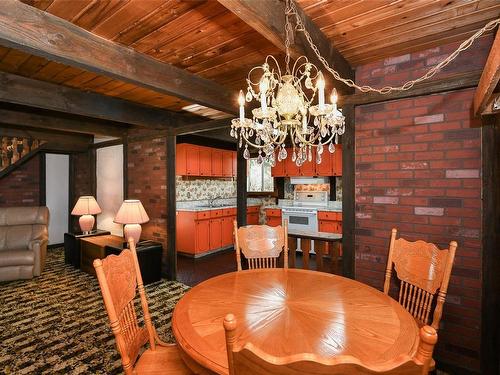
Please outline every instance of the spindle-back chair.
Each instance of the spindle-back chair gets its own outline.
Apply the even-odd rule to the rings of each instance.
[[[249,269],[270,268],[276,268],[278,264],[278,260],[282,251],[284,251],[284,268],[288,268],[288,237],[287,222],[285,219],[284,226],[271,227],[266,225],[253,225],[237,227],[237,222],[234,220],[234,237],[238,271],[242,271],[241,258],[241,251],[248,261]]]
[[[444,304],[457,246],[457,242],[451,241],[448,249],[441,250],[433,244],[421,240],[410,242],[402,238],[396,239],[397,229],[393,228],[392,232],[384,285],[384,293],[389,294],[393,266],[400,281],[399,296],[399,302],[406,310],[412,314],[420,326],[428,324],[434,299],[437,293],[432,321],[430,324],[434,329],[438,330]]]
[[[152,323],[133,238],[129,242],[129,249],[124,249],[118,256],[111,255],[102,260],[97,258],[93,263],[96,272],[104,302],[122,361],[123,368],[126,375],[135,374],[149,374],[166,373],[178,375],[193,374],[180,359],[176,344],[167,344],[160,340]],[[135,305],[136,289],[138,290],[142,307],[144,320],[144,326],[139,326]],[[149,347],[138,359],[140,350],[149,340]]]

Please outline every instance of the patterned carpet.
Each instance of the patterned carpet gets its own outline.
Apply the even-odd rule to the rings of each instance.
[[[63,248],[48,250],[46,267],[41,277],[30,280],[0,283],[0,374],[122,374],[121,362],[104,308],[97,280],[92,276],[65,264],[63,260]],[[171,314],[176,303],[188,288],[183,283],[162,281],[146,286],[152,318],[160,336],[166,341],[173,342],[170,326]]]

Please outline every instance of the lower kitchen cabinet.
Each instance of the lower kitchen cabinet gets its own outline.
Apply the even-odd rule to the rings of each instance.
[[[266,217],[266,224],[269,226],[277,226],[282,225],[282,218],[281,209],[273,208],[275,209],[265,209]]]
[[[209,252],[233,245],[233,223],[236,218],[236,208],[227,208],[225,209],[216,209],[204,211],[177,211],[176,248],[179,253],[195,256],[199,256]],[[249,206],[247,209],[247,216],[248,224],[258,224],[259,218],[259,206]]]
[[[342,212],[318,211],[318,229],[320,232],[324,232],[342,234]]]

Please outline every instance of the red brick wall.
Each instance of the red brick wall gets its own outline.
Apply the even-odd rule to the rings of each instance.
[[[40,204],[39,190],[40,168],[40,161],[39,156],[36,156],[6,176],[0,179],[0,207],[19,206],[36,206]]]
[[[164,138],[155,138],[146,140],[128,142],[128,153],[127,157],[128,169],[128,199],[140,199],[150,219],[148,223],[142,225],[142,234],[141,238],[161,242],[165,253],[167,246],[166,219],[167,215],[166,186],[166,142]]]
[[[481,302],[481,183],[480,175],[481,161],[481,131],[471,112],[474,88],[458,91],[356,107],[356,279],[382,289],[391,228],[397,227],[401,236],[411,240],[421,239],[435,243],[444,249],[452,239],[459,242],[443,317],[435,359],[473,370],[479,370]],[[356,71],[356,81],[378,86],[388,84],[394,85],[416,77],[450,53],[459,44],[455,43],[420,52],[388,59],[360,67]],[[466,70],[482,69],[493,38],[486,37],[439,76]]]

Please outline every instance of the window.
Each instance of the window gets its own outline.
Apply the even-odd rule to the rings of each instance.
[[[271,164],[264,162],[260,165],[257,161],[257,158],[253,158],[248,160],[247,166],[248,170],[247,185],[247,192],[274,192],[274,179],[271,173]]]

